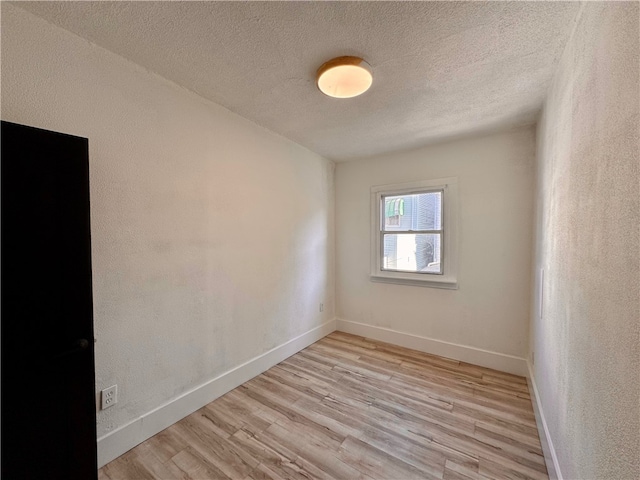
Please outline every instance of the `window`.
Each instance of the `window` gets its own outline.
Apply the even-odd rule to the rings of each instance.
[[[375,186],[371,188],[371,280],[382,281],[453,289],[457,288],[457,179],[452,177],[443,179],[395,185]]]

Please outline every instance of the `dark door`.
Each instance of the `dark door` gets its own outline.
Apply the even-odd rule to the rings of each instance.
[[[89,207],[88,140],[83,138],[2,122],[1,137],[1,184],[2,244],[1,313],[2,373],[1,404],[1,479],[83,479],[97,479],[95,393]]]

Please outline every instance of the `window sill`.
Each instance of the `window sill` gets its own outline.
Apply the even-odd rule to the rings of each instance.
[[[418,276],[381,274],[370,274],[370,280],[374,282],[390,283],[435,288],[458,290],[458,285],[457,280],[454,278],[439,276],[436,279],[434,275],[427,278],[416,278]]]

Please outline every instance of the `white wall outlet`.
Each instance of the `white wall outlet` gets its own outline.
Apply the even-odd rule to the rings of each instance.
[[[117,403],[117,385],[113,385],[101,391],[101,409],[103,410],[112,406]]]
[[[319,311],[322,312],[323,312],[324,308],[324,304],[322,303],[320,303],[319,306]]]

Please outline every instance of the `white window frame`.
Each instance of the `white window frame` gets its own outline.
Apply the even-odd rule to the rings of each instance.
[[[374,281],[449,289],[458,289],[457,277],[458,269],[458,187],[457,176],[439,179],[397,184],[371,186],[371,246],[370,279]],[[382,269],[383,258],[382,237],[381,232],[384,219],[383,197],[398,196],[411,194],[432,192],[433,191],[442,191],[442,250],[441,255],[442,269],[441,273],[391,271]]]

